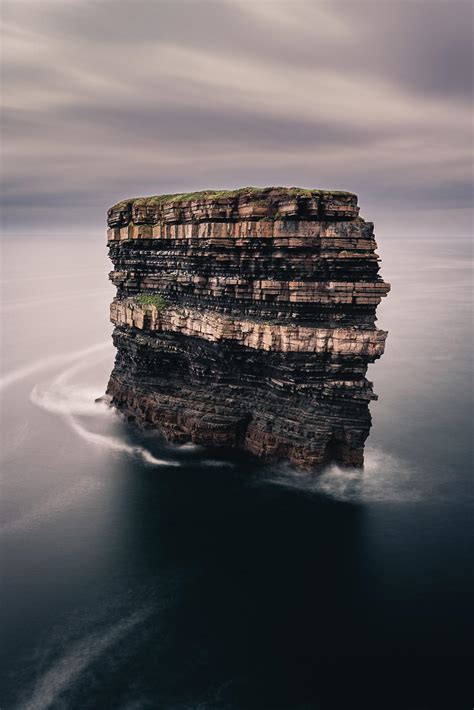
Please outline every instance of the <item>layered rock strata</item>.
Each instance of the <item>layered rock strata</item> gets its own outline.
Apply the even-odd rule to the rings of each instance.
[[[357,197],[353,193],[289,188],[241,189],[123,200],[108,211],[108,249],[115,269],[109,274],[118,291],[110,309],[117,355],[107,390],[114,404],[139,424],[158,428],[170,441],[243,448],[265,459],[284,459],[301,468],[311,468],[332,460],[349,465],[362,465],[364,444],[370,429],[369,400],[376,398],[366,377],[367,366],[383,353],[386,333],[374,326],[377,305],[390,288],[380,277],[372,224],[358,217]]]

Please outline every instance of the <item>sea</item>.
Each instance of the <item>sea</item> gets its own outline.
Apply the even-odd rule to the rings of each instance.
[[[106,277],[110,269],[103,232],[88,234],[25,234],[5,236],[1,249],[1,577],[1,710],[337,710],[341,709],[458,710],[472,707],[469,667],[473,593],[472,368],[472,254],[468,239],[379,236],[382,273],[393,289],[378,310],[378,327],[389,331],[385,355],[368,369],[379,399],[370,405],[373,419],[363,470],[344,469],[334,465],[314,474],[297,472],[287,465],[268,465],[232,451],[168,445],[152,432],[140,432],[97,398],[104,394],[114,357],[108,313],[114,290]]]

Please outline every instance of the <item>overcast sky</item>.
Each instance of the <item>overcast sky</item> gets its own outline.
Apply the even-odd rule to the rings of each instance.
[[[469,233],[468,211],[472,176],[472,53],[473,3],[450,0],[305,1],[175,0],[3,0],[3,172],[5,177],[3,224],[9,231],[102,230],[107,207],[124,197],[210,188],[276,185],[347,189],[358,193],[363,216],[375,220],[378,230],[409,236],[411,232],[460,235]]]

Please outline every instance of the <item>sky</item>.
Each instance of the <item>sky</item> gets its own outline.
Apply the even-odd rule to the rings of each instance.
[[[3,196],[2,227],[6,233],[103,231],[108,206],[126,197],[174,192],[274,185],[345,189],[358,193],[362,215],[389,236],[466,236],[471,233],[470,208],[472,184],[473,3],[454,0],[325,0],[219,0],[215,3],[197,0],[2,0],[2,158]]]

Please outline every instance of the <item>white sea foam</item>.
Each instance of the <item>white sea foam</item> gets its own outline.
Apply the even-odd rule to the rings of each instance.
[[[102,388],[69,384],[70,379],[76,374],[109,357],[109,353],[104,353],[99,350],[95,352],[90,352],[86,360],[81,356],[80,360],[71,366],[63,370],[49,385],[35,385],[30,394],[30,401],[36,405],[50,412],[68,417],[73,415],[88,416],[112,416],[111,410],[104,401],[96,401],[103,393]]]
[[[95,400],[101,395],[101,391],[90,387],[83,387],[71,385],[65,385],[61,387],[55,386],[48,388],[35,385],[30,394],[30,401],[45,410],[56,414],[68,416],[70,415],[91,416],[111,416],[111,410],[105,402],[96,402]]]
[[[167,459],[158,458],[145,448],[137,445],[132,445],[128,444],[120,438],[108,435],[105,435],[90,431],[81,424],[73,417],[67,417],[66,419],[75,432],[86,441],[102,448],[118,452],[122,452],[142,458],[142,460],[149,464],[163,466],[180,466],[179,462]]]
[[[112,342],[108,340],[86,348],[40,359],[32,363],[11,371],[0,377],[0,390],[12,384],[44,370],[73,361],[80,360],[100,351],[107,350],[112,354]]]
[[[234,463],[229,461],[207,459],[200,462],[203,466],[212,467],[234,468],[235,464]]]
[[[180,452],[195,451],[199,451],[205,448],[201,446],[192,442],[186,442],[186,443],[173,447],[175,448]]]
[[[179,462],[155,457],[152,453],[142,446],[129,444],[119,437],[95,432],[88,429],[76,418],[87,416],[113,417],[113,413],[105,402],[95,401],[102,393],[101,389],[97,389],[70,384],[70,379],[81,371],[88,368],[99,359],[103,359],[103,354],[97,357],[97,353],[91,353],[90,358],[80,360],[71,366],[65,369],[47,386],[36,385],[31,392],[30,397],[31,402],[43,409],[63,417],[76,434],[89,443],[102,448],[117,452],[121,452],[140,457],[146,463],[157,466],[180,466]]]
[[[104,632],[87,635],[77,642],[38,679],[30,697],[19,706],[19,710],[45,710],[52,707],[63,693],[70,689],[87,668],[114,645],[122,640],[148,618],[152,610],[150,607],[140,610],[110,626]]]
[[[335,464],[329,465],[320,472],[312,474],[297,472],[288,466],[282,466],[264,480],[271,483],[325,495],[341,501],[356,502],[415,502],[426,497],[426,492],[422,488],[426,483],[426,479],[420,480],[420,474],[408,463],[401,458],[375,448],[366,448],[364,467],[358,469],[342,467]]]

